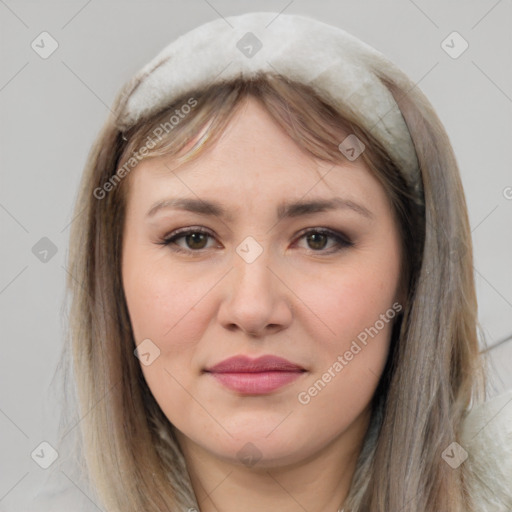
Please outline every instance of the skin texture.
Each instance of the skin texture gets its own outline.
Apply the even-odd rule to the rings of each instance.
[[[360,159],[335,165],[315,160],[298,147],[275,123],[255,99],[246,99],[218,142],[195,160],[173,169],[172,158],[162,157],[142,161],[130,176],[122,262],[123,283],[136,344],[150,338],[161,353],[149,366],[141,365],[146,380],[158,404],[175,427],[202,512],[259,511],[263,510],[335,512],[346,497],[370,416],[369,405],[388,355],[392,321],[378,323],[383,326],[349,361],[344,356],[360,333],[372,326],[400,299],[399,288],[401,253],[399,232],[386,192]],[[271,354],[286,358],[307,370],[299,378],[273,392],[259,396],[236,393],[202,370],[232,356],[242,354],[254,357]],[[276,220],[276,209],[282,201],[325,199],[341,196],[370,211],[369,217],[349,207]],[[231,219],[162,207],[149,218],[147,213],[155,203],[175,196],[218,201],[233,215]],[[182,227],[204,227],[212,236],[182,237],[169,246],[158,243]],[[263,252],[250,264],[235,251],[249,235],[256,240]],[[320,227],[337,231],[354,243],[337,248],[336,239],[303,233]],[[305,405],[297,397],[307,391],[331,367],[331,379]],[[332,369],[340,355],[345,363],[339,372]],[[252,462],[242,460],[247,453],[255,455]]]

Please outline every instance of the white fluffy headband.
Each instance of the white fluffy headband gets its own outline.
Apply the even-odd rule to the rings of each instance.
[[[421,196],[421,181],[416,154],[409,131],[399,108],[391,94],[375,73],[380,70],[407,90],[411,87],[409,80],[395,65],[375,49],[343,30],[308,17],[270,12],[255,12],[212,21],[198,27],[181,36],[170,44],[136,74],[126,92],[116,125],[124,131],[140,120],[164,108],[189,91],[240,76],[250,77],[260,72],[276,73],[312,87],[322,99],[334,107],[348,105],[363,121],[363,127],[382,143],[398,166],[409,184]]]

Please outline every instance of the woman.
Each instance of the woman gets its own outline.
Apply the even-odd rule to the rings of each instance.
[[[453,511],[510,510],[512,477],[509,399],[478,406],[484,396],[484,379],[476,332],[477,314],[467,213],[457,166],[447,135],[428,101],[408,78],[378,52],[339,29],[302,16],[252,13],[208,23],[179,38],[137,74],[121,92],[89,157],[80,192],[70,246],[71,344],[86,459],[97,505],[107,511],[229,511],[233,510],[388,511]],[[491,439],[503,443],[492,451]]]

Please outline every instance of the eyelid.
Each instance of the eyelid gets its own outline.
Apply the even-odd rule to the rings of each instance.
[[[332,238],[337,239],[347,244],[353,244],[351,238],[341,231],[332,228],[321,226],[316,227],[309,227],[304,229],[300,231],[296,234],[296,238],[301,238],[305,235],[311,233],[309,232],[319,233],[331,236]]]
[[[208,229],[201,226],[186,226],[188,227],[179,228],[172,231],[164,236],[163,239],[164,241],[173,238],[177,237],[179,235],[185,235],[190,233],[194,233],[198,232],[208,234],[214,237],[213,232]]]

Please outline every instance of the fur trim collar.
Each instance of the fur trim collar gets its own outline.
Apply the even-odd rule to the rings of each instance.
[[[470,465],[474,478],[468,483],[469,491],[477,504],[477,510],[484,512],[512,512],[512,390],[509,391],[473,408],[468,414],[464,423],[460,444],[463,451],[455,445],[453,451],[443,452],[445,460],[451,460],[446,456],[452,456],[452,462],[457,456],[468,457],[463,463]]]

